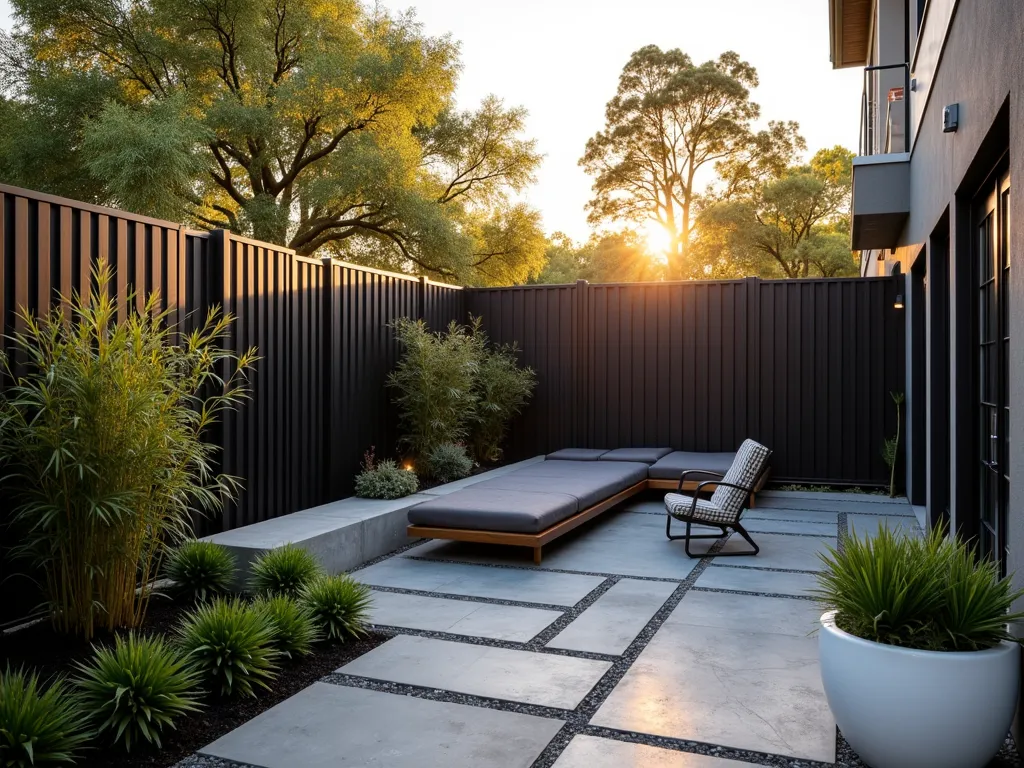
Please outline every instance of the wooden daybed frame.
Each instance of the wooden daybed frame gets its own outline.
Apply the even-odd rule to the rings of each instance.
[[[679,481],[667,479],[645,479],[628,488],[537,533],[512,533],[475,529],[436,527],[411,524],[406,528],[409,538],[441,539],[476,543],[497,544],[530,548],[533,552],[533,562],[539,566],[542,561],[542,547],[625,500],[648,489],[669,490],[679,490]],[[763,488],[769,474],[767,469],[761,475],[749,500],[749,507],[754,508],[755,493]],[[695,491],[701,481],[686,481],[681,489]],[[706,485],[702,490],[714,490],[716,486]]]

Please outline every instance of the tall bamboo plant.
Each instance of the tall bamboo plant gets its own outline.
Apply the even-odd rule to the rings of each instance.
[[[35,559],[45,577],[44,590],[56,628],[91,639],[96,629],[138,626],[144,618],[150,592],[137,586],[148,584],[158,571],[167,547],[190,533],[193,511],[210,512],[238,493],[239,480],[214,471],[215,446],[205,438],[222,413],[247,398],[247,372],[255,359],[255,349],[238,355],[224,348],[232,317],[212,310],[200,327],[173,343],[169,312],[160,312],[158,295],[151,295],[141,310],[118,319],[117,300],[110,295],[113,273],[105,262],[94,269],[92,294],[64,297],[61,307],[38,319],[23,308],[19,313],[24,330],[12,337],[9,354],[0,360],[12,384],[0,405],[0,465],[15,495],[13,519],[22,541],[16,552]],[[127,295],[125,304],[133,308],[136,297]]]

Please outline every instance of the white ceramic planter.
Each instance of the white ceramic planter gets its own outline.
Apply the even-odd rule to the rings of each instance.
[[[1020,647],[1008,642],[984,651],[952,653],[912,650],[872,642],[853,636],[835,626],[834,611],[822,615],[819,648],[821,673],[826,697],[837,723],[848,743],[871,768],[983,768],[999,750],[1011,724],[1017,702],[1020,660]]]

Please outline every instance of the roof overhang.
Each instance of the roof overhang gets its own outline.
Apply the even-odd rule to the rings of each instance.
[[[829,0],[830,34],[830,47],[831,59],[834,69],[867,65],[870,34],[870,25],[873,0]]]

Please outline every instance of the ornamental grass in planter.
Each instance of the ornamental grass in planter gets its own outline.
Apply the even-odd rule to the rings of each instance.
[[[997,564],[979,560],[969,545],[937,528],[921,539],[882,528],[871,538],[848,537],[842,550],[832,548],[822,558],[824,566],[816,593],[825,610],[819,642],[823,686],[838,725],[848,742],[872,768],[983,768],[1000,749],[1012,720],[1017,700],[1020,650],[1007,625],[1024,617],[1010,608],[1024,592],[1012,589],[1009,579],[1000,579]]]
[[[212,312],[196,331],[176,337],[157,294],[151,294],[140,310],[120,318],[109,266],[102,262],[93,274],[95,289],[89,296],[68,296],[50,314],[38,319],[23,308],[19,316],[24,330],[13,337],[7,356],[0,356],[0,365],[13,382],[0,402],[0,470],[15,493],[11,518],[21,544],[16,552],[33,560],[42,573],[43,588],[53,621],[58,630],[91,639],[97,628],[138,627],[143,620],[150,591],[136,588],[156,578],[168,546],[188,536],[194,511],[212,511],[237,492],[237,479],[215,473],[216,446],[203,439],[220,414],[246,398],[246,371],[254,359],[254,351],[238,356],[222,348],[232,318]],[[137,299],[129,294],[124,305],[134,308]]]

